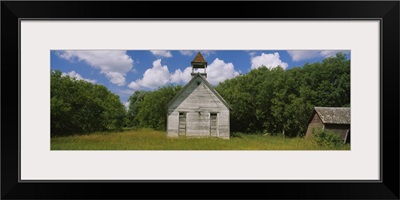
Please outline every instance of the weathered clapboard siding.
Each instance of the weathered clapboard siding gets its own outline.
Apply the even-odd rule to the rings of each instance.
[[[311,133],[312,135],[313,129],[315,130],[319,129],[323,129],[324,125],[321,120],[317,113],[314,112],[314,115],[310,122],[308,127],[307,129],[306,136],[310,136]]]
[[[340,138],[344,140],[346,139],[346,134],[350,128],[350,124],[326,124],[325,126],[325,130],[328,130],[334,132],[339,135]]]
[[[177,112],[172,112],[168,115],[167,122],[167,128],[168,136],[171,137],[177,137],[178,135],[179,116],[179,113]]]
[[[224,101],[216,95],[216,91],[212,91],[213,89],[209,85],[204,78],[199,75],[197,75],[188,83],[180,94],[169,104],[168,109],[168,131],[167,135],[173,137],[180,135],[179,130],[180,123],[179,122],[179,113],[185,113],[186,118],[185,129],[186,127],[185,137],[213,137],[228,138],[230,137],[229,128],[229,109]],[[211,117],[213,113],[215,116]]]
[[[229,123],[229,112],[230,107],[227,103],[214,89],[205,78],[207,77],[206,69],[207,67],[207,62],[199,52],[192,61],[192,78],[188,84],[176,95],[168,105],[168,121],[167,136],[172,137],[182,136],[191,137],[214,137],[229,138],[230,136]],[[198,69],[205,69],[201,74]]]
[[[229,110],[223,110],[219,113],[218,122],[218,127],[219,137],[222,138],[229,138],[230,136],[230,115]]]
[[[173,103],[169,108],[169,111],[173,111],[177,109],[177,108],[181,111],[200,111],[217,112],[221,110],[221,108],[226,107],[210,90],[205,84],[201,82],[200,85],[197,85],[197,80],[196,80],[185,90],[183,92]],[[199,77],[196,79],[202,79]],[[199,82],[203,80],[198,80]]]
[[[210,114],[210,133],[211,137],[217,137],[218,135],[218,126],[217,122],[218,122],[217,118],[218,114],[217,113],[214,113]]]
[[[185,136],[186,134],[186,130],[187,126],[186,125],[187,119],[186,115],[187,117],[186,113],[182,112],[179,113],[179,118],[178,135],[181,136]]]
[[[351,115],[350,117],[351,112],[350,108],[342,107],[315,107],[312,116],[309,121],[308,130],[307,128],[306,136],[312,135],[312,129],[320,129],[330,131],[336,134],[345,142],[350,142],[350,129]]]

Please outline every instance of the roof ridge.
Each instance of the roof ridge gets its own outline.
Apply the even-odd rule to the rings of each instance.
[[[216,95],[218,99],[220,99],[223,104],[229,109],[233,109],[232,108],[225,100],[211,85],[204,77],[199,74],[196,74],[175,96],[167,105],[167,108],[179,97],[189,86],[191,84],[195,81],[197,77],[201,78],[205,84],[211,91],[215,95]]]

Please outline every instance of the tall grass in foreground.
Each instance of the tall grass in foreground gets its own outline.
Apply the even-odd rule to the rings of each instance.
[[[277,136],[249,135],[239,134],[229,140],[214,138],[167,138],[165,132],[156,131],[149,129],[140,129],[138,130],[127,130],[120,132],[100,132],[84,135],[80,135],[60,137],[55,137],[51,138],[51,150],[349,150],[351,146],[347,145],[340,147],[326,147],[318,145],[315,141],[309,140],[302,138],[284,138]]]

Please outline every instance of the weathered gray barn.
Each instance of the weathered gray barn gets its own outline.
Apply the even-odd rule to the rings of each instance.
[[[339,135],[341,139],[342,139],[346,142],[350,142],[350,125],[351,119],[350,114],[351,109],[343,107],[315,107],[312,115],[309,121],[306,136],[312,135],[312,130],[315,129],[329,130]]]
[[[230,120],[229,118],[230,106],[210,84],[206,79],[207,75],[206,71],[207,63],[203,57],[199,52],[191,63],[192,65],[192,78],[172,100],[168,105],[167,128],[167,137],[174,137],[182,136],[191,137],[215,137],[229,139],[230,135]],[[199,69],[204,69],[203,73],[199,73]]]

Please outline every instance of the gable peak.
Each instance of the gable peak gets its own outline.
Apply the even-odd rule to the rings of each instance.
[[[194,59],[193,58],[192,63],[196,62],[197,63],[206,63],[206,61],[200,52],[198,52]]]

